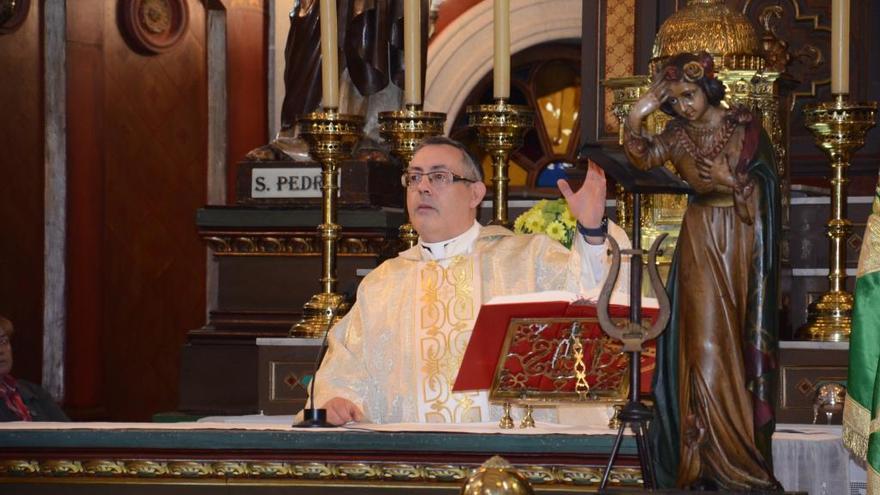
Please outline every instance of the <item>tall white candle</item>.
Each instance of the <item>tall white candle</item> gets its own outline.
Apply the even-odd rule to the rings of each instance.
[[[849,48],[850,0],[833,0],[832,5],[831,54],[831,78],[832,94],[849,94]]]
[[[421,62],[422,41],[421,36],[421,0],[405,0],[404,7],[404,29],[405,99],[405,104],[421,104],[422,97]]]
[[[339,108],[339,93],[338,88],[339,78],[338,55],[337,49],[338,43],[337,21],[336,0],[320,0],[319,9],[321,40],[322,72],[322,104],[324,108]]]
[[[494,0],[494,91],[493,93],[495,98],[508,98],[510,95],[510,0]]]

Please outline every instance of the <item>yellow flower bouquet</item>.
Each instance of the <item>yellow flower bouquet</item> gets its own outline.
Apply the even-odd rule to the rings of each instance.
[[[514,223],[514,231],[518,233],[543,233],[570,249],[573,241],[574,233],[576,229],[576,220],[572,215],[565,200],[561,198],[556,200],[541,200],[532,208],[518,216]]]

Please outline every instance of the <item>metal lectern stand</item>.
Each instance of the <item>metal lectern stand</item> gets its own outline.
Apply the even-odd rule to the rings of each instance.
[[[661,308],[655,324],[649,329],[642,327],[641,319],[642,256],[646,253],[641,248],[641,230],[640,193],[680,194],[693,192],[687,184],[664,167],[658,167],[648,171],[641,171],[630,165],[623,152],[603,149],[597,145],[585,144],[580,151],[580,157],[588,159],[598,165],[627,191],[633,195],[632,228],[632,249],[622,253],[631,255],[630,286],[630,323],[622,328],[615,327],[607,316],[608,300],[619,270],[620,252],[615,242],[609,238],[616,261],[608,276],[599,301],[598,313],[603,330],[612,337],[622,341],[629,356],[630,387],[627,402],[618,415],[620,425],[599,489],[604,490],[627,428],[632,428],[636,438],[638,455],[645,489],[654,489],[656,480],[648,429],[649,422],[653,417],[653,411],[639,399],[641,373],[640,358],[643,343],[657,337],[664,329],[670,314],[669,302],[654,264],[658,248],[665,235],[656,239],[649,253],[649,273]]]

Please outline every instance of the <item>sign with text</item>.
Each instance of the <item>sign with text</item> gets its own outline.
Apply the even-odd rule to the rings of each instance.
[[[320,198],[322,194],[321,188],[322,184],[320,167],[313,168],[253,168],[251,178],[251,198]]]

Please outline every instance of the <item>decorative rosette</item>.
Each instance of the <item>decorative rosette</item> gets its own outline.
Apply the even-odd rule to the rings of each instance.
[[[703,67],[699,62],[695,61],[687,62],[683,67],[683,72],[686,80],[692,83],[700,79],[704,76],[704,71]]]

